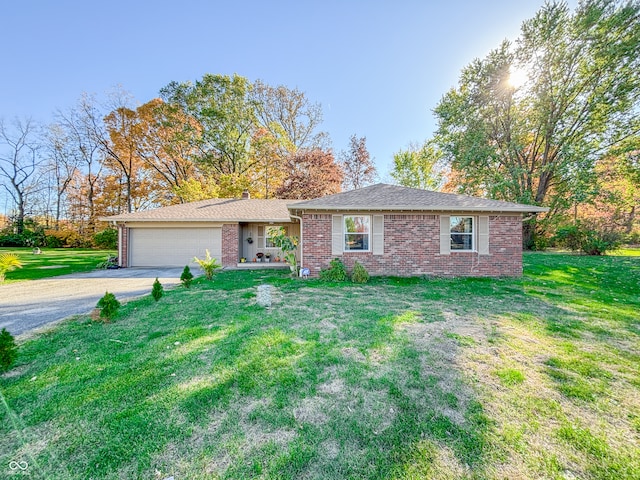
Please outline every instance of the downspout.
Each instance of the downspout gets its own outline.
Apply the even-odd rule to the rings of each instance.
[[[300,235],[299,239],[300,261],[300,268],[302,268],[304,264],[303,263],[303,229],[302,218],[296,215],[294,215],[290,213],[290,217],[296,219],[298,219],[300,223]]]

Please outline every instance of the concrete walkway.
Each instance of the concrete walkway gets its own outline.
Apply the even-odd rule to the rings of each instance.
[[[19,335],[74,315],[85,314],[91,311],[106,291],[113,293],[120,300],[150,294],[156,276],[165,288],[178,284],[182,268],[127,268],[112,270],[99,270],[81,274],[68,275],[39,280],[19,282],[0,285],[0,329],[4,327],[14,335]],[[198,269],[192,269],[193,275],[199,275]]]

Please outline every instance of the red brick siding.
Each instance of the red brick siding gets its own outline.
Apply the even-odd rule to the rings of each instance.
[[[119,260],[119,266],[124,268],[128,267],[128,249],[129,229],[123,225],[119,225],[120,237]]]
[[[224,224],[222,227],[222,266],[236,266],[239,261],[239,253],[238,249],[239,241],[239,224]]]
[[[522,272],[522,224],[520,216],[489,216],[489,255],[479,255],[473,252],[453,252],[448,255],[440,255],[440,232],[439,215],[387,214],[384,218],[384,255],[374,255],[370,252],[348,252],[341,255],[342,260],[350,271],[356,259],[373,275],[413,276],[422,275],[445,276],[520,276]],[[302,223],[304,266],[310,268],[311,276],[317,276],[321,268],[326,268],[333,257],[331,250],[332,214],[304,214]]]

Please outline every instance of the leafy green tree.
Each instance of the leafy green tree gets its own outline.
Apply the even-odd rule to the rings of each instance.
[[[461,192],[483,194],[498,199],[550,206],[550,216],[560,213],[574,203],[593,195],[594,165],[602,153],[628,136],[638,132],[640,127],[637,114],[640,83],[640,31],[638,2],[623,3],[611,0],[584,0],[572,14],[566,4],[554,2],[545,4],[532,19],[524,22],[520,36],[514,44],[505,41],[485,58],[476,60],[463,70],[458,85],[444,96],[434,111],[440,125],[436,138]],[[535,218],[525,224],[525,246],[533,245],[535,224]]]
[[[407,187],[431,190],[439,190],[442,185],[442,173],[438,166],[442,156],[442,154],[432,140],[422,145],[412,144],[405,150],[401,150],[393,155],[393,169],[390,174],[397,184]]]
[[[182,122],[184,130],[183,134],[189,136],[196,150],[194,159],[198,162],[210,166],[217,175],[244,174],[254,166],[249,154],[251,138],[257,127],[254,102],[250,99],[251,83],[245,78],[238,75],[231,76],[207,74],[202,79],[195,82],[172,82],[161,90],[161,95],[165,101],[194,121]]]

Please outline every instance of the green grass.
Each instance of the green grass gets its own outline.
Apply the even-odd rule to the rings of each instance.
[[[58,276],[73,273],[87,272],[95,269],[98,264],[106,259],[108,255],[115,255],[115,251],[87,249],[41,249],[41,254],[34,254],[32,248],[0,248],[0,254],[7,253],[17,254],[24,267],[6,273],[6,283],[17,281],[33,280]]]
[[[640,258],[620,256],[593,257],[539,253],[526,255],[523,279],[419,279],[373,278],[368,285],[332,284],[289,278],[285,273],[234,270],[220,273],[212,282],[196,278],[191,289],[173,288],[157,303],[150,296],[124,304],[112,323],[100,324],[81,316],[21,345],[17,364],[0,379],[0,477],[11,474],[5,467],[12,461],[27,461],[30,478],[63,479],[245,478],[482,479],[525,478],[640,479],[640,371]],[[264,282],[273,286],[273,307],[266,309],[255,305],[256,287]]]

